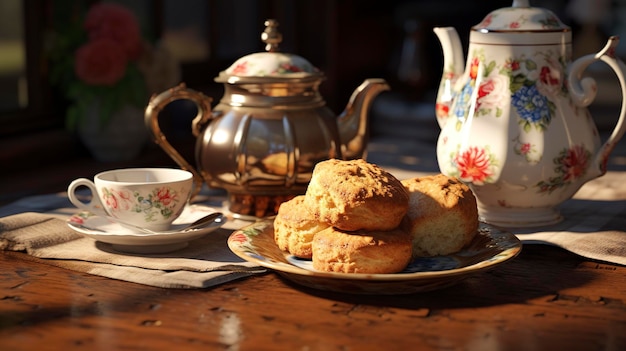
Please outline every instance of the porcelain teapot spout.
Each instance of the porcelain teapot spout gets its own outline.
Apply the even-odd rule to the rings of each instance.
[[[457,31],[452,27],[438,27],[433,29],[441,44],[443,55],[443,71],[438,90],[436,104],[436,113],[437,121],[442,129],[447,119],[448,114],[454,98],[456,89],[455,85],[464,71],[464,58],[463,49]]]
[[[597,53],[572,60],[572,32],[551,11],[530,6],[528,0],[514,0],[513,6],[493,11],[471,29],[465,65],[458,33],[452,28],[435,28],[434,32],[440,40],[444,56],[443,73],[436,101],[436,114],[441,130],[437,144],[437,159],[441,172],[467,183],[476,195],[481,220],[503,227],[523,227],[547,225],[559,222],[562,218],[557,209],[560,204],[569,199],[588,181],[604,174],[610,153],[626,131],[626,65],[615,55],[618,37],[611,37],[604,48]],[[622,93],[621,110],[612,132],[603,143],[587,107],[596,98],[597,86],[593,77],[585,77],[585,69],[594,62],[604,62],[617,76]]]

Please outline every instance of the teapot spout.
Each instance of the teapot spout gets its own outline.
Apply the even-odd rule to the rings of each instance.
[[[463,73],[464,69],[464,56],[461,44],[457,31],[451,27],[438,27],[433,29],[441,44],[443,53],[443,72],[438,91],[436,102],[436,115],[438,123],[442,127],[447,119],[454,97],[454,91],[455,83]]]
[[[364,81],[353,93],[346,107],[338,119],[338,126],[342,155],[344,160],[357,159],[366,157],[366,149],[369,136],[369,123],[368,118],[369,110],[375,97],[382,92],[390,89],[390,87],[384,79],[376,78],[371,78]]]

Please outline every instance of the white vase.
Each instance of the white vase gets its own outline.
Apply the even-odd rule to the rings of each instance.
[[[80,122],[77,130],[80,139],[90,152],[94,159],[103,162],[127,161],[135,159],[142,151],[148,139],[148,132],[144,124],[143,113],[142,109],[130,105],[126,105],[112,114],[111,119],[103,124],[100,120],[100,113],[99,104],[95,103],[92,108],[88,110],[83,121]]]

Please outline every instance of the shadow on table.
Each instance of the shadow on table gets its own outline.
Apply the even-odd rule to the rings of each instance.
[[[518,257],[490,270],[476,273],[453,285],[442,289],[411,294],[381,295],[350,294],[314,289],[298,285],[284,278],[281,278],[285,283],[294,288],[317,297],[349,303],[410,309],[432,309],[471,308],[502,305],[507,304],[525,304],[532,300],[540,297],[557,295],[559,291],[583,285],[594,278],[593,272],[584,271],[574,269],[580,263],[581,257],[556,247],[544,245],[531,245],[524,248]]]

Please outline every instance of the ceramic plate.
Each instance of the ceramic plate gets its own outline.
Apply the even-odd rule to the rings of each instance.
[[[274,270],[279,274],[294,282],[311,288],[349,293],[366,294],[397,294],[421,292],[446,287],[456,283],[470,275],[493,267],[517,256],[521,249],[522,245],[515,235],[497,229],[481,222],[477,235],[473,241],[465,248],[453,255],[414,259],[403,272],[392,274],[361,274],[322,272],[313,269],[311,261],[297,258],[279,249],[273,239],[273,221],[263,220],[234,232],[228,239],[229,248],[237,255],[246,260]]]
[[[67,223],[70,228],[83,235],[104,243],[112,244],[115,250],[134,253],[160,253],[173,251],[186,247],[189,241],[199,238],[221,227],[227,220],[217,221],[205,228],[184,232],[172,232],[151,234],[147,233],[139,233],[112,221],[105,217],[100,216],[84,211],[74,215],[68,219]],[[172,229],[180,228],[204,216],[217,211],[207,206],[191,205],[185,208],[180,217],[173,222]]]

